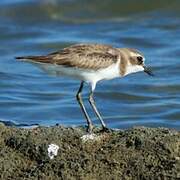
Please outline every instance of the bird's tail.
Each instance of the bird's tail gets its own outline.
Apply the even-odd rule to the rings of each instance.
[[[46,63],[50,61],[50,58],[47,56],[18,56],[20,57],[15,57],[15,59],[22,61],[27,61],[38,62],[36,63],[41,62]]]

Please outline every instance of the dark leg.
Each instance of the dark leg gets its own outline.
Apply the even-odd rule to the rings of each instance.
[[[92,122],[86,110],[82,100],[81,93],[83,88],[84,82],[82,81],[80,85],[80,87],[77,93],[76,97],[78,102],[85,117],[87,121],[88,127],[88,129],[87,129],[89,133],[92,133],[92,129],[93,127]]]
[[[107,130],[106,126],[101,116],[96,107],[95,102],[93,96],[93,92],[92,90],[89,96],[89,102],[93,109],[96,115],[100,121],[103,128],[103,130]]]

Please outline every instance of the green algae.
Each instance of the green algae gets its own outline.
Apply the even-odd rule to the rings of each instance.
[[[99,138],[95,140],[91,140],[83,142],[81,137],[86,134],[85,128],[80,127],[74,128],[66,128],[61,126],[47,127],[39,127],[31,129],[26,129],[11,127],[7,127],[2,124],[0,126],[0,178],[4,180],[9,179],[80,179],[84,180],[101,179],[126,179],[130,180],[143,179],[176,179],[180,178],[180,133],[177,131],[171,130],[164,128],[153,128],[137,127],[132,129],[121,131],[123,130],[101,133],[97,127],[95,130],[96,134]],[[49,144],[55,144],[59,146],[58,154],[51,160],[48,155],[47,150]]]

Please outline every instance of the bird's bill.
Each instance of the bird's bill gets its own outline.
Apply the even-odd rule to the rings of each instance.
[[[152,71],[149,67],[145,66],[143,66],[144,70],[144,72],[151,76],[155,76],[154,75]]]

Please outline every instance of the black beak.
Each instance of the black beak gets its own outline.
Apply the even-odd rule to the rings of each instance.
[[[154,75],[152,71],[148,66],[147,68],[144,64],[143,68],[144,66],[144,72],[151,76],[155,76]]]

